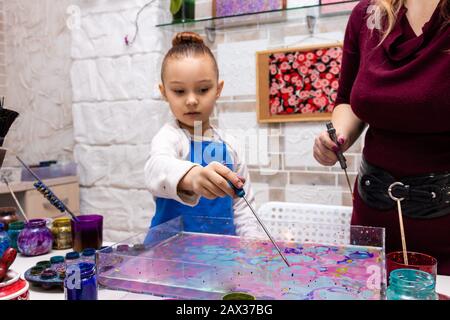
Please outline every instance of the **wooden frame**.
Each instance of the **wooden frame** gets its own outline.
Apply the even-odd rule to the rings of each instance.
[[[287,0],[253,0],[249,1],[235,0],[213,0],[212,7],[212,16],[215,17],[231,16],[238,15],[254,13],[285,9]],[[249,4],[250,2],[254,8],[256,5],[257,11],[252,11],[247,7],[243,4]],[[218,7],[223,3],[228,3],[228,9]],[[218,9],[220,10],[218,13]]]
[[[307,121],[325,121],[331,119],[331,113],[335,105],[342,57],[342,42],[274,50],[261,51],[256,53],[257,103],[257,118],[260,123]],[[288,70],[292,70],[284,74],[282,73]]]

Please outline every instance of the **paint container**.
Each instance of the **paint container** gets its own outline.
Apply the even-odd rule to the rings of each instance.
[[[54,240],[53,245],[53,249],[61,250],[64,249],[68,249],[72,247],[72,240],[71,223],[71,219],[66,217],[54,219],[51,230],[53,235]]]
[[[71,220],[72,235],[73,247],[74,251],[80,252],[87,248],[92,248],[97,249],[101,248],[103,240],[103,216],[99,215],[82,215],[77,217],[78,221]]]
[[[95,264],[95,256],[96,250],[93,248],[87,248],[83,250],[81,255],[80,262],[92,263]]]
[[[17,215],[16,214],[16,208],[14,207],[0,207],[0,222],[4,224],[4,230],[7,231],[8,231],[9,227],[9,224],[19,220]]]
[[[10,247],[11,242],[10,238],[8,234],[4,229],[4,224],[2,223],[0,223],[0,259],[3,255],[4,251]]]
[[[63,256],[54,256],[50,258],[51,265],[51,269],[57,272],[58,272],[62,269],[65,269],[65,260]]]
[[[80,255],[78,252],[74,251],[66,253],[65,257],[65,261],[66,267],[67,268],[71,265],[80,263]]]
[[[386,293],[387,300],[438,300],[438,296],[435,291],[435,279],[431,274],[420,270],[408,269],[396,269],[390,273],[390,283]]]
[[[43,260],[45,261],[40,261],[36,263],[37,268],[38,267],[41,267],[45,269],[50,268],[51,266],[51,262],[48,260]]]
[[[80,264],[69,266],[71,267],[67,269],[66,276],[64,283],[65,299],[68,300],[98,300],[98,283],[97,281],[95,264],[87,263],[78,263]]]
[[[222,298],[222,300],[255,300],[257,299],[253,296],[247,293],[241,292],[232,292],[225,294]]]
[[[44,271],[44,267],[40,266],[35,266],[31,268],[30,273],[31,275],[35,276],[39,275]]]
[[[43,280],[49,280],[55,278],[57,276],[57,272],[51,269],[46,269],[40,274],[40,278]]]
[[[49,252],[52,248],[53,238],[52,234],[50,230],[46,225],[46,219],[30,219],[26,224],[24,229],[20,233],[17,239],[17,244],[18,248],[22,255],[27,256],[36,256],[45,254]]]
[[[434,257],[422,253],[414,252],[407,251],[408,265],[404,265],[403,255],[403,251],[397,251],[395,252],[391,252],[386,255],[386,269],[389,285],[390,274],[393,270],[400,269],[411,269],[420,270],[431,274],[436,281],[437,269],[437,261]]]
[[[18,236],[25,226],[25,223],[22,221],[16,221],[9,224],[8,234],[10,238],[11,242],[11,247],[17,250],[18,250],[17,244],[17,240]]]

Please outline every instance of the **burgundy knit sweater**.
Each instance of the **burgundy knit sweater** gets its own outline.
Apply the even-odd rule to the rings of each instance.
[[[435,172],[450,172],[450,27],[442,28],[438,6],[429,22],[424,25],[422,35],[416,36],[408,21],[405,7],[401,8],[394,29],[380,46],[380,32],[377,28],[377,24],[368,13],[372,9],[370,0],[361,0],[352,12],[345,35],[343,60],[337,104],[346,103],[350,104],[354,113],[369,126],[365,139],[363,154],[368,162],[389,172],[398,178]],[[438,259],[438,273],[450,274],[450,215],[440,218],[424,220],[404,218],[405,230],[408,250],[431,254]],[[358,195],[356,186],[352,223],[360,225],[381,226],[386,228],[386,252],[401,249],[400,235],[396,211],[378,211],[366,206]]]

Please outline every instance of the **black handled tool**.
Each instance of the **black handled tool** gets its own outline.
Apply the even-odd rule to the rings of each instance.
[[[346,158],[344,156],[337,139],[335,127],[334,129],[332,122],[328,122],[326,123],[327,131],[331,140],[337,145],[338,149],[335,153],[337,157],[341,167],[344,170],[348,185],[350,191],[353,198],[353,193],[348,175],[347,170]]]
[[[288,261],[281,251],[261,220],[254,209],[253,208],[248,201],[245,196],[245,192],[243,188],[238,188],[233,185],[229,180],[228,183],[238,197],[243,198],[254,215],[266,234],[269,238],[281,257],[289,268],[291,266],[290,265]]]

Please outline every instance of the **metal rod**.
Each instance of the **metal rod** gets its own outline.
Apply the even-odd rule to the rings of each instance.
[[[6,178],[3,178],[3,180],[10,192],[13,198],[21,213],[26,222],[28,222],[28,219],[24,211],[15,195]]]
[[[255,211],[247,200],[245,196],[241,197],[243,198],[254,215],[264,230],[266,234],[269,238],[272,243],[278,252],[281,257],[284,261],[289,268],[290,266],[290,265],[288,261],[281,251],[280,249],[261,220],[260,219],[258,215],[257,215]]]
[[[354,200],[354,196],[351,185],[348,175],[348,174],[346,169],[344,169],[345,174],[349,189],[352,196],[352,200]]]

